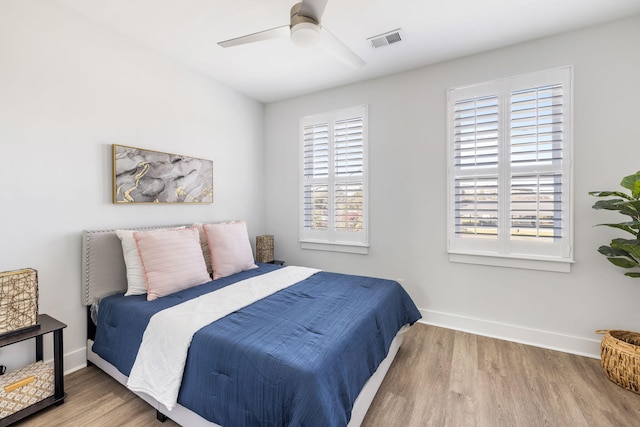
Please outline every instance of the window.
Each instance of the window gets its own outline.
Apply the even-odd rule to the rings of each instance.
[[[454,261],[568,272],[572,259],[571,166],[572,131],[571,118],[571,86],[572,68],[558,69],[466,87],[450,89],[448,95],[449,158],[448,247],[450,260]]]
[[[302,183],[300,240],[303,248],[359,253],[367,253],[368,238],[367,213],[367,106],[361,106],[302,118],[300,124],[302,154],[301,159]]]

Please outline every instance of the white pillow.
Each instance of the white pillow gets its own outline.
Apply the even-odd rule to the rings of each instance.
[[[200,239],[200,242],[203,254],[209,275],[212,277],[213,271],[211,264],[211,260],[210,251],[207,239],[203,227],[204,223],[194,223],[194,225],[198,227]]]
[[[115,230],[116,234],[121,241],[126,268],[127,282],[127,291],[124,296],[147,294],[147,287],[143,269],[139,254],[138,249],[133,236],[134,230]]]
[[[239,222],[208,224],[204,224],[203,228],[205,232],[211,254],[211,262],[213,270],[213,280],[250,269],[257,268],[249,240],[245,221],[237,221]]]
[[[181,290],[205,283],[211,280],[206,268],[200,244],[199,233],[197,227],[188,228],[133,232],[134,237],[140,256],[147,284],[147,300],[151,300],[177,292]]]

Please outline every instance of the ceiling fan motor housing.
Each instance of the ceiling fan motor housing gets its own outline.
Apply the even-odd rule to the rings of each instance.
[[[321,28],[319,22],[315,19],[311,17],[305,16],[299,14],[301,3],[298,3],[291,7],[290,18],[290,33],[291,39],[296,45],[304,47],[312,46],[318,43],[321,35]]]

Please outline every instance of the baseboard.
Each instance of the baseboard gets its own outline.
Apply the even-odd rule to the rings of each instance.
[[[599,359],[600,355],[600,339],[590,339],[527,328],[501,323],[452,314],[421,309],[422,323],[475,334],[519,343]]]
[[[66,375],[76,371],[87,366],[86,353],[86,346],[68,353],[64,354],[63,360],[64,368],[64,375]],[[53,365],[53,359],[48,359],[44,361]]]

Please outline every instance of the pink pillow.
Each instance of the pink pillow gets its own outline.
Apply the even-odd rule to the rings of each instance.
[[[208,224],[204,224],[203,226],[207,239],[211,255],[211,261],[214,280],[257,267],[254,261],[253,253],[250,244],[245,221],[237,221],[239,222]]]
[[[126,269],[127,281],[127,291],[124,296],[147,294],[147,286],[146,279],[137,246],[134,237],[134,230],[128,230],[116,230],[115,232],[121,241]],[[174,228],[184,228],[183,226]]]
[[[195,226],[190,228],[147,231],[133,232],[142,263],[147,285],[147,300],[151,301],[159,297],[165,296],[187,288],[205,283],[211,280],[206,267],[200,244],[198,230]]]

